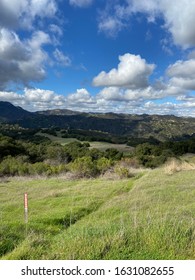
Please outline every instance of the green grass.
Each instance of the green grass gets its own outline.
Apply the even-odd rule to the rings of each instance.
[[[184,171],[169,175],[165,174],[163,168],[151,171],[147,171],[144,175],[129,179],[114,181],[100,179],[67,181],[62,178],[15,180],[0,183],[0,249],[1,259],[195,259],[195,176],[195,171]],[[29,197],[29,223],[25,226],[23,211],[23,195],[27,190]]]
[[[105,151],[105,150],[110,148],[114,148],[122,152],[127,154],[132,152],[132,147],[128,146],[125,144],[114,144],[106,142],[96,141],[94,141],[90,142],[89,140],[90,146],[91,148],[95,148],[101,150],[101,151]],[[37,135],[44,136],[48,138],[52,141],[62,145],[65,145],[75,141],[81,142],[75,138],[63,138],[59,136],[55,136],[45,133],[37,133]]]
[[[49,138],[50,140],[59,144],[64,145],[72,142],[77,141],[79,142],[80,141],[75,138],[62,138],[60,135],[56,136],[50,134],[38,132],[36,135],[43,136]]]
[[[88,142],[90,143],[90,147],[92,148],[96,148],[102,151],[105,151],[107,149],[112,148],[116,149],[121,152],[126,153],[131,153],[132,151],[132,147],[128,146],[125,144],[114,144],[105,142],[101,142],[95,141],[93,142]]]

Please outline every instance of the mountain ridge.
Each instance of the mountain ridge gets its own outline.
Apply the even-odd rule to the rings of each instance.
[[[108,113],[86,113],[64,109],[58,109],[33,112],[35,113],[29,112],[8,102],[0,101],[0,122],[16,123],[25,128],[53,128],[57,127],[61,129],[70,130],[98,131],[112,135],[123,136],[121,137],[146,138],[153,137],[161,141],[180,137],[191,136],[195,133],[195,118],[191,117],[179,117],[172,115],[149,115],[145,114],[141,115],[129,114],[119,114],[110,112]]]

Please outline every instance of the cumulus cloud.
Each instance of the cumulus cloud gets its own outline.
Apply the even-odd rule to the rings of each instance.
[[[2,101],[6,101],[10,102],[10,100],[13,102],[21,101],[23,100],[23,96],[20,94],[13,92],[0,91],[0,100]]]
[[[20,83],[27,84],[32,81],[38,81],[42,80],[45,76],[44,62],[46,61],[47,55],[44,51],[42,47],[46,44],[50,42],[49,36],[45,33],[40,31],[33,33],[32,37],[28,40],[21,41],[15,32],[12,32],[6,29],[1,29],[0,32],[0,88],[1,90],[7,87],[11,83]]]
[[[167,96],[167,89],[162,90],[162,89],[157,90],[151,86],[148,86],[148,87],[140,89],[123,89],[115,87],[107,87],[100,91],[100,93],[98,95],[99,98],[102,98],[109,101],[116,101],[120,102],[122,101],[124,102],[139,101],[154,100],[161,99]]]
[[[43,19],[45,17],[52,17],[56,14],[57,10],[57,5],[55,0],[39,0],[41,1],[33,0],[15,0],[9,1],[5,0],[1,0],[0,3],[0,25],[1,27],[12,28],[22,27],[26,29],[31,29],[32,27],[33,21],[38,17]]]
[[[70,5],[77,7],[80,7],[81,8],[90,6],[93,2],[93,0],[69,0]]]
[[[152,73],[156,65],[152,64],[147,64],[144,58],[143,60],[139,55],[134,55],[128,53],[118,57],[120,62],[117,69],[115,68],[111,70],[107,73],[103,71],[97,76],[93,79],[93,85],[96,86],[105,86],[114,87],[112,86],[121,87],[125,87],[134,89],[137,88],[143,88],[147,86],[149,77]]]
[[[11,101],[14,105],[18,105],[30,111],[34,111],[46,109],[50,109],[60,107],[65,107],[66,98],[62,95],[56,94],[54,91],[35,88],[25,88],[23,93],[20,94],[13,92],[0,91],[0,100],[2,101],[6,101],[10,102]]]
[[[20,106],[30,111],[34,111],[58,108],[64,109],[65,108],[78,111],[93,112],[108,112],[136,114],[174,114],[180,116],[195,116],[195,96],[181,96],[174,101],[168,102],[165,100],[160,103],[155,100],[148,100],[147,94],[145,94],[145,98],[140,94],[140,98],[132,96],[134,91],[130,92],[129,90],[122,90],[118,88],[107,88],[101,91],[95,96],[90,94],[87,89],[83,88],[79,89],[74,93],[65,96],[58,94],[53,91],[35,88],[25,88],[23,93],[20,94],[13,92],[0,91],[0,100],[7,101],[11,100],[14,105]],[[150,88],[145,92],[152,93],[153,89]]]
[[[85,104],[85,103],[87,104],[92,103],[94,102],[90,94],[85,88],[80,88],[82,89],[76,89],[78,90],[74,93],[68,95],[67,98],[68,103],[73,105],[75,104],[79,104],[77,103],[81,104],[81,103]]]
[[[27,102],[43,102],[47,103],[51,102],[54,98],[55,97],[55,93],[53,91],[49,90],[35,89],[31,89],[25,88],[24,93],[24,97]]]
[[[142,101],[144,102],[154,100],[162,100],[169,97],[179,100],[179,97],[184,96],[190,96],[191,91],[195,90],[195,59],[192,58],[187,60],[180,60],[168,67],[163,78],[152,83],[149,83],[149,77],[152,73],[155,67],[155,64],[147,64],[147,62],[139,56],[128,54],[119,57],[120,62],[117,68],[112,69],[107,73],[103,71],[93,79],[93,86],[103,86],[104,88],[98,93],[98,98],[108,101],[126,102],[127,103],[131,101]]]
[[[168,67],[167,74],[171,77],[179,77],[193,79],[195,78],[195,59],[192,59],[184,61],[180,60],[173,64]]]
[[[27,85],[31,82],[40,81],[45,78],[46,75],[45,66],[49,61],[47,53],[44,49],[46,44],[51,44],[57,36],[61,36],[61,29],[56,24],[51,25],[43,31],[37,30],[36,25],[38,20],[40,26],[44,27],[44,19],[53,17],[54,18],[57,12],[57,7],[56,0],[14,0],[10,1],[2,0],[0,2],[0,90],[6,89],[11,85],[22,84]],[[30,33],[22,34],[22,40],[18,34],[18,32],[21,28],[30,31]],[[64,58],[61,53],[61,59],[62,63],[65,63],[65,57]],[[47,30],[52,32],[52,38],[47,31]]]
[[[161,10],[163,14],[165,22],[165,27],[169,30],[173,37],[175,44],[180,45],[185,48],[195,46],[195,32],[193,27],[195,23],[194,13],[195,13],[195,1],[185,0],[176,1],[171,1],[165,0],[167,1],[160,1],[161,5],[160,4]]]
[[[124,90],[122,90],[117,87],[107,87],[103,89],[99,92],[98,97],[105,100],[116,101],[120,101],[124,100],[123,91]]]
[[[13,92],[4,91],[0,91],[0,101],[6,101],[10,102],[11,101],[14,105],[18,105],[30,111],[34,111],[50,109],[60,108],[64,109],[65,108],[81,111],[86,110],[84,111],[97,110],[98,106],[97,105],[97,100],[93,97],[90,94],[85,88],[77,89],[77,91],[66,96],[58,94],[51,90],[48,90],[36,88],[24,88],[24,92],[20,94]]]
[[[195,90],[195,59],[191,59],[184,61],[180,60],[175,63],[174,64],[169,66],[167,70],[167,75],[171,78],[170,80],[170,84],[176,87],[187,90]]]
[[[23,96],[26,106],[31,106],[32,109],[35,110],[49,109],[61,107],[65,105],[65,97],[61,95],[57,94],[53,91],[49,90],[37,89],[38,88],[33,89],[25,88],[24,90],[24,94]]]
[[[104,87],[97,96],[101,99],[108,101],[126,102],[127,103],[133,101],[142,101],[144,102],[152,100],[161,100],[167,97],[178,98],[178,96],[187,95],[189,90],[193,90],[195,87],[195,60],[192,59],[187,61],[179,61],[174,64],[169,66],[166,72],[165,79],[158,80],[152,84],[148,81],[150,76],[155,68],[155,64],[149,64],[139,56],[137,56],[130,54],[126,54],[119,57],[120,62],[117,69],[115,68],[111,70],[107,73],[103,71],[93,79],[93,86],[102,86]]]

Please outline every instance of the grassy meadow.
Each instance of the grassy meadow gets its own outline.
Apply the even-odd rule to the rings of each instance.
[[[125,144],[116,144],[100,141],[87,141],[90,145],[91,150],[93,148],[99,149],[100,151],[104,151],[107,149],[113,148],[118,150],[119,151],[124,153],[125,154],[131,153],[133,148]],[[48,138],[53,142],[63,145],[69,144],[70,143],[76,141],[81,142],[75,138],[62,138],[58,132],[59,135],[57,136],[52,135],[45,133],[38,132],[37,135],[42,136],[44,136]]]
[[[50,178],[16,178],[0,181],[0,259],[105,259],[195,259],[195,170],[186,170],[169,174],[164,167],[155,170],[147,170],[129,179],[115,180],[109,180],[105,178],[74,180],[66,180],[62,177]],[[23,197],[24,192],[28,192],[29,202],[29,209],[28,224],[24,224]]]

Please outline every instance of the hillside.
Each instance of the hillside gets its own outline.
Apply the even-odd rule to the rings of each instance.
[[[57,115],[61,116],[66,115],[76,115],[80,114],[79,112],[66,109],[56,109],[52,110],[38,111],[35,113],[43,115]]]
[[[195,132],[195,118],[190,118],[178,117],[171,115],[136,115],[120,114],[108,113],[104,114],[98,113],[84,113],[65,110],[53,110],[30,113],[7,102],[0,102],[0,120],[5,122],[16,123],[25,128],[57,128],[68,130],[81,130],[90,132],[91,134],[97,132],[107,133],[110,138],[115,136],[124,138],[124,141],[127,141],[127,138],[144,138],[142,139],[154,138],[163,141],[170,139],[183,139],[192,136]]]
[[[180,171],[170,175],[165,173],[164,168],[144,172],[133,178],[120,180],[109,180],[105,179],[68,181],[63,178],[37,179],[16,179],[0,183],[0,209],[1,213],[0,236],[0,249],[1,259],[135,259],[195,259],[195,224],[194,220],[195,210],[195,191],[194,187],[195,175],[193,170]],[[29,198],[29,219],[27,228],[24,223],[23,210],[23,195],[27,190]]]
[[[20,107],[17,107],[8,102],[0,101],[0,122],[14,122],[28,117],[32,117],[34,114],[25,110]]]

